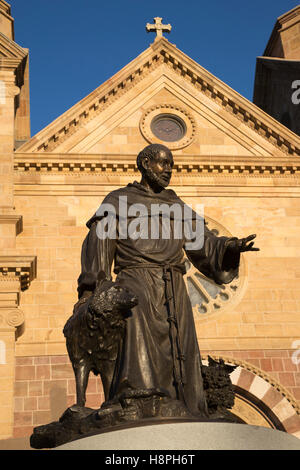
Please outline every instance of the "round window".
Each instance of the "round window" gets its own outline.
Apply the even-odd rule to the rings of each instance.
[[[168,114],[161,114],[153,118],[151,125],[151,130],[154,135],[161,140],[168,142],[175,142],[181,139],[185,136],[186,132],[186,125],[184,121],[176,115]]]
[[[159,105],[154,105],[146,110],[142,116],[140,122],[140,129],[142,134],[147,141],[151,143],[157,143],[166,144],[170,150],[175,150],[184,148],[192,143],[196,134],[196,122],[192,115],[186,110],[175,104],[163,104]]]

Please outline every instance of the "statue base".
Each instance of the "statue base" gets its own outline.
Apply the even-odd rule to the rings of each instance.
[[[155,424],[128,426],[122,429],[108,430],[99,434],[79,439],[57,447],[55,450],[130,450],[172,450],[176,451],[185,450],[300,450],[300,439],[284,432],[272,429],[244,424],[215,422],[188,422],[183,420],[175,422],[166,421]]]
[[[208,416],[199,414],[196,416],[190,413],[182,401],[168,397],[163,391],[151,389],[146,390],[138,390],[128,391],[120,395],[114,402],[105,402],[99,410],[74,405],[66,410],[58,421],[34,428],[34,431],[30,438],[30,443],[31,447],[37,449],[54,448],[77,439],[94,434],[121,429],[122,427],[141,426],[154,422],[159,422],[167,420],[205,421],[232,422],[236,422],[237,418],[227,410],[216,410]]]

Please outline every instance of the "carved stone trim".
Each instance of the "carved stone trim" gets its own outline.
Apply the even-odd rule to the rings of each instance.
[[[155,53],[154,55],[125,78],[109,90],[105,90],[103,94],[101,95],[84,110],[81,108],[80,113],[71,119],[68,123],[63,126],[58,128],[53,135],[50,136],[36,146],[33,150],[38,152],[40,151],[51,152],[71,135],[76,132],[79,128],[87,123],[113,103],[117,99],[131,89],[151,71],[158,66],[161,61],[161,57]],[[23,151],[27,145],[25,144],[22,148]],[[27,144],[30,145],[30,140]]]
[[[191,144],[195,137],[196,131],[197,129],[196,122],[192,115],[185,109],[177,105],[169,104],[162,104],[153,106],[146,110],[142,117],[140,121],[140,129],[144,137],[151,143],[160,143],[165,145],[172,150],[179,149],[186,147]],[[154,135],[151,129],[151,123],[153,119],[161,114],[166,114],[166,113],[177,116],[185,123],[186,127],[186,133],[180,140],[172,142],[166,142],[161,140]]]
[[[0,33],[0,48],[3,57],[1,57],[0,66],[0,70],[2,67],[2,61],[13,59],[19,64],[28,54],[28,50],[20,46],[14,41],[10,39],[1,32]]]
[[[19,278],[21,285],[21,290],[23,291],[29,288],[31,281],[36,278],[37,256],[0,256],[0,277],[9,279],[14,278]]]
[[[211,83],[187,67],[182,65],[177,58],[165,50],[160,51],[164,58],[164,62],[178,74],[191,82],[196,88],[207,96],[215,101],[234,116],[260,135],[276,146],[282,151],[291,155],[300,155],[300,146],[296,146],[275,130],[259,119],[248,109],[241,104],[236,102],[225,95],[223,91],[218,88],[215,84]]]
[[[300,174],[300,164],[286,163],[282,164],[261,164],[257,163],[253,164],[227,163],[229,164],[213,163],[174,163],[174,172],[184,175],[207,174],[238,175],[255,176],[259,175],[268,176],[288,176]],[[110,162],[80,162],[76,161],[72,162],[51,161],[26,161],[16,160],[14,164],[14,170],[20,172],[31,172],[74,173],[96,174],[108,172],[117,173],[124,173],[133,174],[138,173],[136,163]]]
[[[15,42],[6,37],[3,33],[0,32],[0,71],[9,72],[14,72],[13,80],[17,86],[11,86],[7,89],[10,97],[14,97],[20,93],[20,87],[23,83],[24,69],[27,57],[28,57],[28,50],[20,46]]]
[[[19,95],[21,90],[20,89],[18,86],[12,85],[8,87],[7,88],[7,96],[11,98],[15,98],[14,97]]]
[[[12,309],[7,312],[6,313],[6,323],[10,326],[16,328],[20,326],[24,323],[25,319],[25,317],[23,311],[18,308],[14,308],[16,309]]]

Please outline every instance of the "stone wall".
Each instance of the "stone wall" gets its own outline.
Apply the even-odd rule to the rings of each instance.
[[[298,17],[298,21],[293,24],[291,21],[291,26],[287,25],[288,26],[282,30],[281,34],[281,38],[283,47],[284,55],[283,57],[290,60],[300,60],[300,9],[298,6],[299,10]]]

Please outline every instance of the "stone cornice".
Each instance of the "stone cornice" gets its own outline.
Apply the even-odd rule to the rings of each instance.
[[[280,16],[277,20],[281,27],[284,27],[286,23],[287,23],[295,18],[299,17],[298,19],[300,20],[300,5],[297,5],[297,6]]]
[[[16,79],[16,84],[20,87],[23,83],[23,77],[26,60],[28,56],[28,49],[23,48],[0,32],[0,71],[14,72]]]
[[[143,53],[95,91],[64,114],[18,149],[16,153],[23,152],[55,152],[56,147],[85,124],[105,109],[113,102],[133,87],[156,67],[164,63],[203,93],[215,101],[226,110],[283,152],[290,155],[300,155],[300,140],[298,136],[246,99],[233,90],[183,53],[165,39],[165,37],[154,43]]]
[[[0,70],[3,71],[14,71],[18,68],[20,64],[23,59],[7,57],[4,57],[0,56]]]
[[[28,154],[18,155],[16,152],[15,157],[14,168],[16,172],[27,173],[77,175],[126,174],[134,175],[139,173],[136,166],[135,155],[123,155],[123,159],[116,155],[58,155],[50,154],[46,155],[42,153],[29,156]],[[212,174],[260,175],[263,176],[278,175],[287,176],[300,174],[300,161],[296,158],[287,158],[289,159],[271,157],[267,158],[252,157],[218,156],[202,155],[204,156],[188,155],[183,156],[179,155],[175,156],[174,175],[205,174]]]
[[[28,54],[28,50],[23,48],[16,43],[0,32],[0,58],[14,58],[20,61],[24,59]]]
[[[11,6],[4,0],[0,0],[0,9],[2,13],[6,13],[8,17],[9,16],[11,19]]]
[[[0,256],[0,274],[1,280],[7,279],[10,280],[13,278],[19,278],[21,285],[21,290],[23,291],[29,288],[31,281],[36,278],[37,258],[36,256]]]

